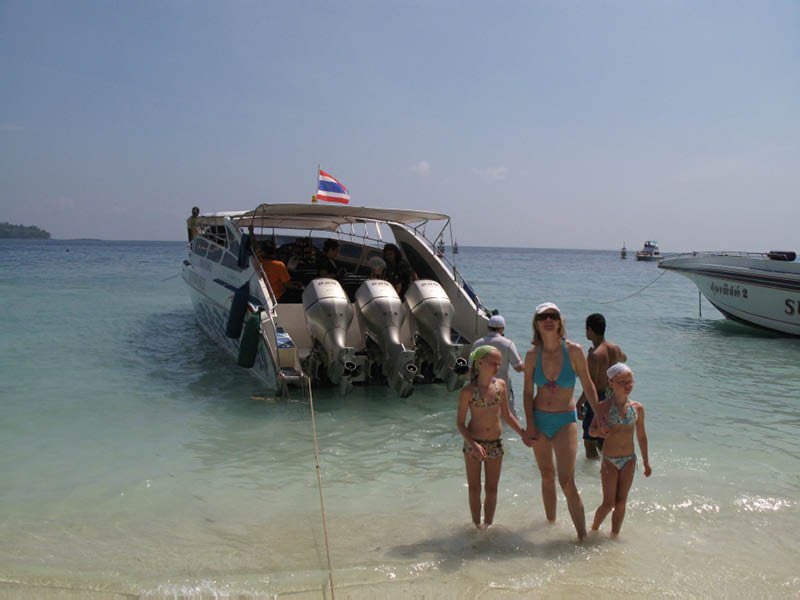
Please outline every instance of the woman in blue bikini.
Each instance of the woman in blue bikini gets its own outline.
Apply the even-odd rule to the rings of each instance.
[[[526,425],[524,440],[533,450],[541,476],[542,495],[547,520],[555,522],[557,501],[555,482],[556,475],[566,498],[570,515],[580,540],[586,535],[584,506],[574,481],[578,434],[576,407],[573,395],[576,377],[580,378],[586,398],[595,410],[595,419],[600,422],[601,431],[607,431],[603,413],[599,413],[596,390],[591,380],[581,346],[566,339],[565,325],[558,307],[551,302],[537,305],[533,322],[534,346],[526,355],[525,363],[524,398]]]
[[[649,477],[652,471],[649,463],[647,438],[645,429],[643,405],[628,398],[634,384],[633,374],[630,368],[623,363],[616,363],[607,370],[609,386],[613,391],[613,396],[600,405],[608,405],[609,434],[604,438],[601,477],[603,492],[603,501],[596,511],[591,529],[596,532],[609,512],[613,510],[612,519],[612,536],[618,536],[624,518],[628,494],[633,480],[637,459],[634,449],[633,435],[635,431],[643,461],[645,477]],[[590,435],[596,435],[590,427]]]
[[[502,355],[494,346],[482,345],[471,352],[470,359],[472,366],[472,376],[470,382],[460,391],[457,418],[457,426],[464,439],[463,450],[468,485],[469,503],[473,523],[480,529],[492,525],[497,501],[497,489],[501,470],[503,454],[501,416],[521,437],[523,433],[521,425],[509,408],[505,382],[496,376],[502,363]],[[481,526],[481,469],[485,468],[485,501],[483,506],[484,522]],[[470,422],[465,423],[468,410],[470,414]]]

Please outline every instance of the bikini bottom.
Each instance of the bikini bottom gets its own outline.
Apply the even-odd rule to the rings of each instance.
[[[536,428],[549,438],[552,439],[561,428],[570,423],[578,421],[576,409],[562,412],[550,412],[534,410],[534,421]]]
[[[476,440],[475,441],[486,450],[486,460],[491,460],[503,456],[504,452],[502,444],[502,439],[494,440]],[[465,441],[462,450],[464,454],[470,456],[475,459],[480,460],[480,458],[469,443]]]
[[[634,472],[636,468],[636,456],[634,453],[633,455],[618,457],[604,457],[604,459],[608,461],[620,471],[626,466],[631,459],[635,460],[634,461]]]

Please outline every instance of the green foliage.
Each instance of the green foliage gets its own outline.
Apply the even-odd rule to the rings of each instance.
[[[35,226],[13,225],[3,221],[0,225],[0,239],[50,239],[52,234]]]

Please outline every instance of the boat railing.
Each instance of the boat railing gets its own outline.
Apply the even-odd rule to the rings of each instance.
[[[690,251],[692,252],[687,252],[671,254],[663,257],[664,259],[697,257],[710,256],[727,256],[745,258],[766,258],[768,257],[767,253],[761,252],[731,251]]]
[[[255,251],[251,249],[251,261],[254,265],[254,273],[263,283],[269,294],[269,320],[272,330],[275,341],[279,338],[276,324],[277,312],[277,300],[268,278],[259,258]],[[277,356],[277,348],[273,348],[269,340],[269,336],[262,336],[267,344],[273,358]]]

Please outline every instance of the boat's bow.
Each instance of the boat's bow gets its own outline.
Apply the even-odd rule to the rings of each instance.
[[[768,254],[737,252],[694,252],[661,259],[658,267],[679,273],[692,280],[701,292],[722,314],[731,319],[748,324],[794,335],[800,335],[800,262],[772,259]]]

